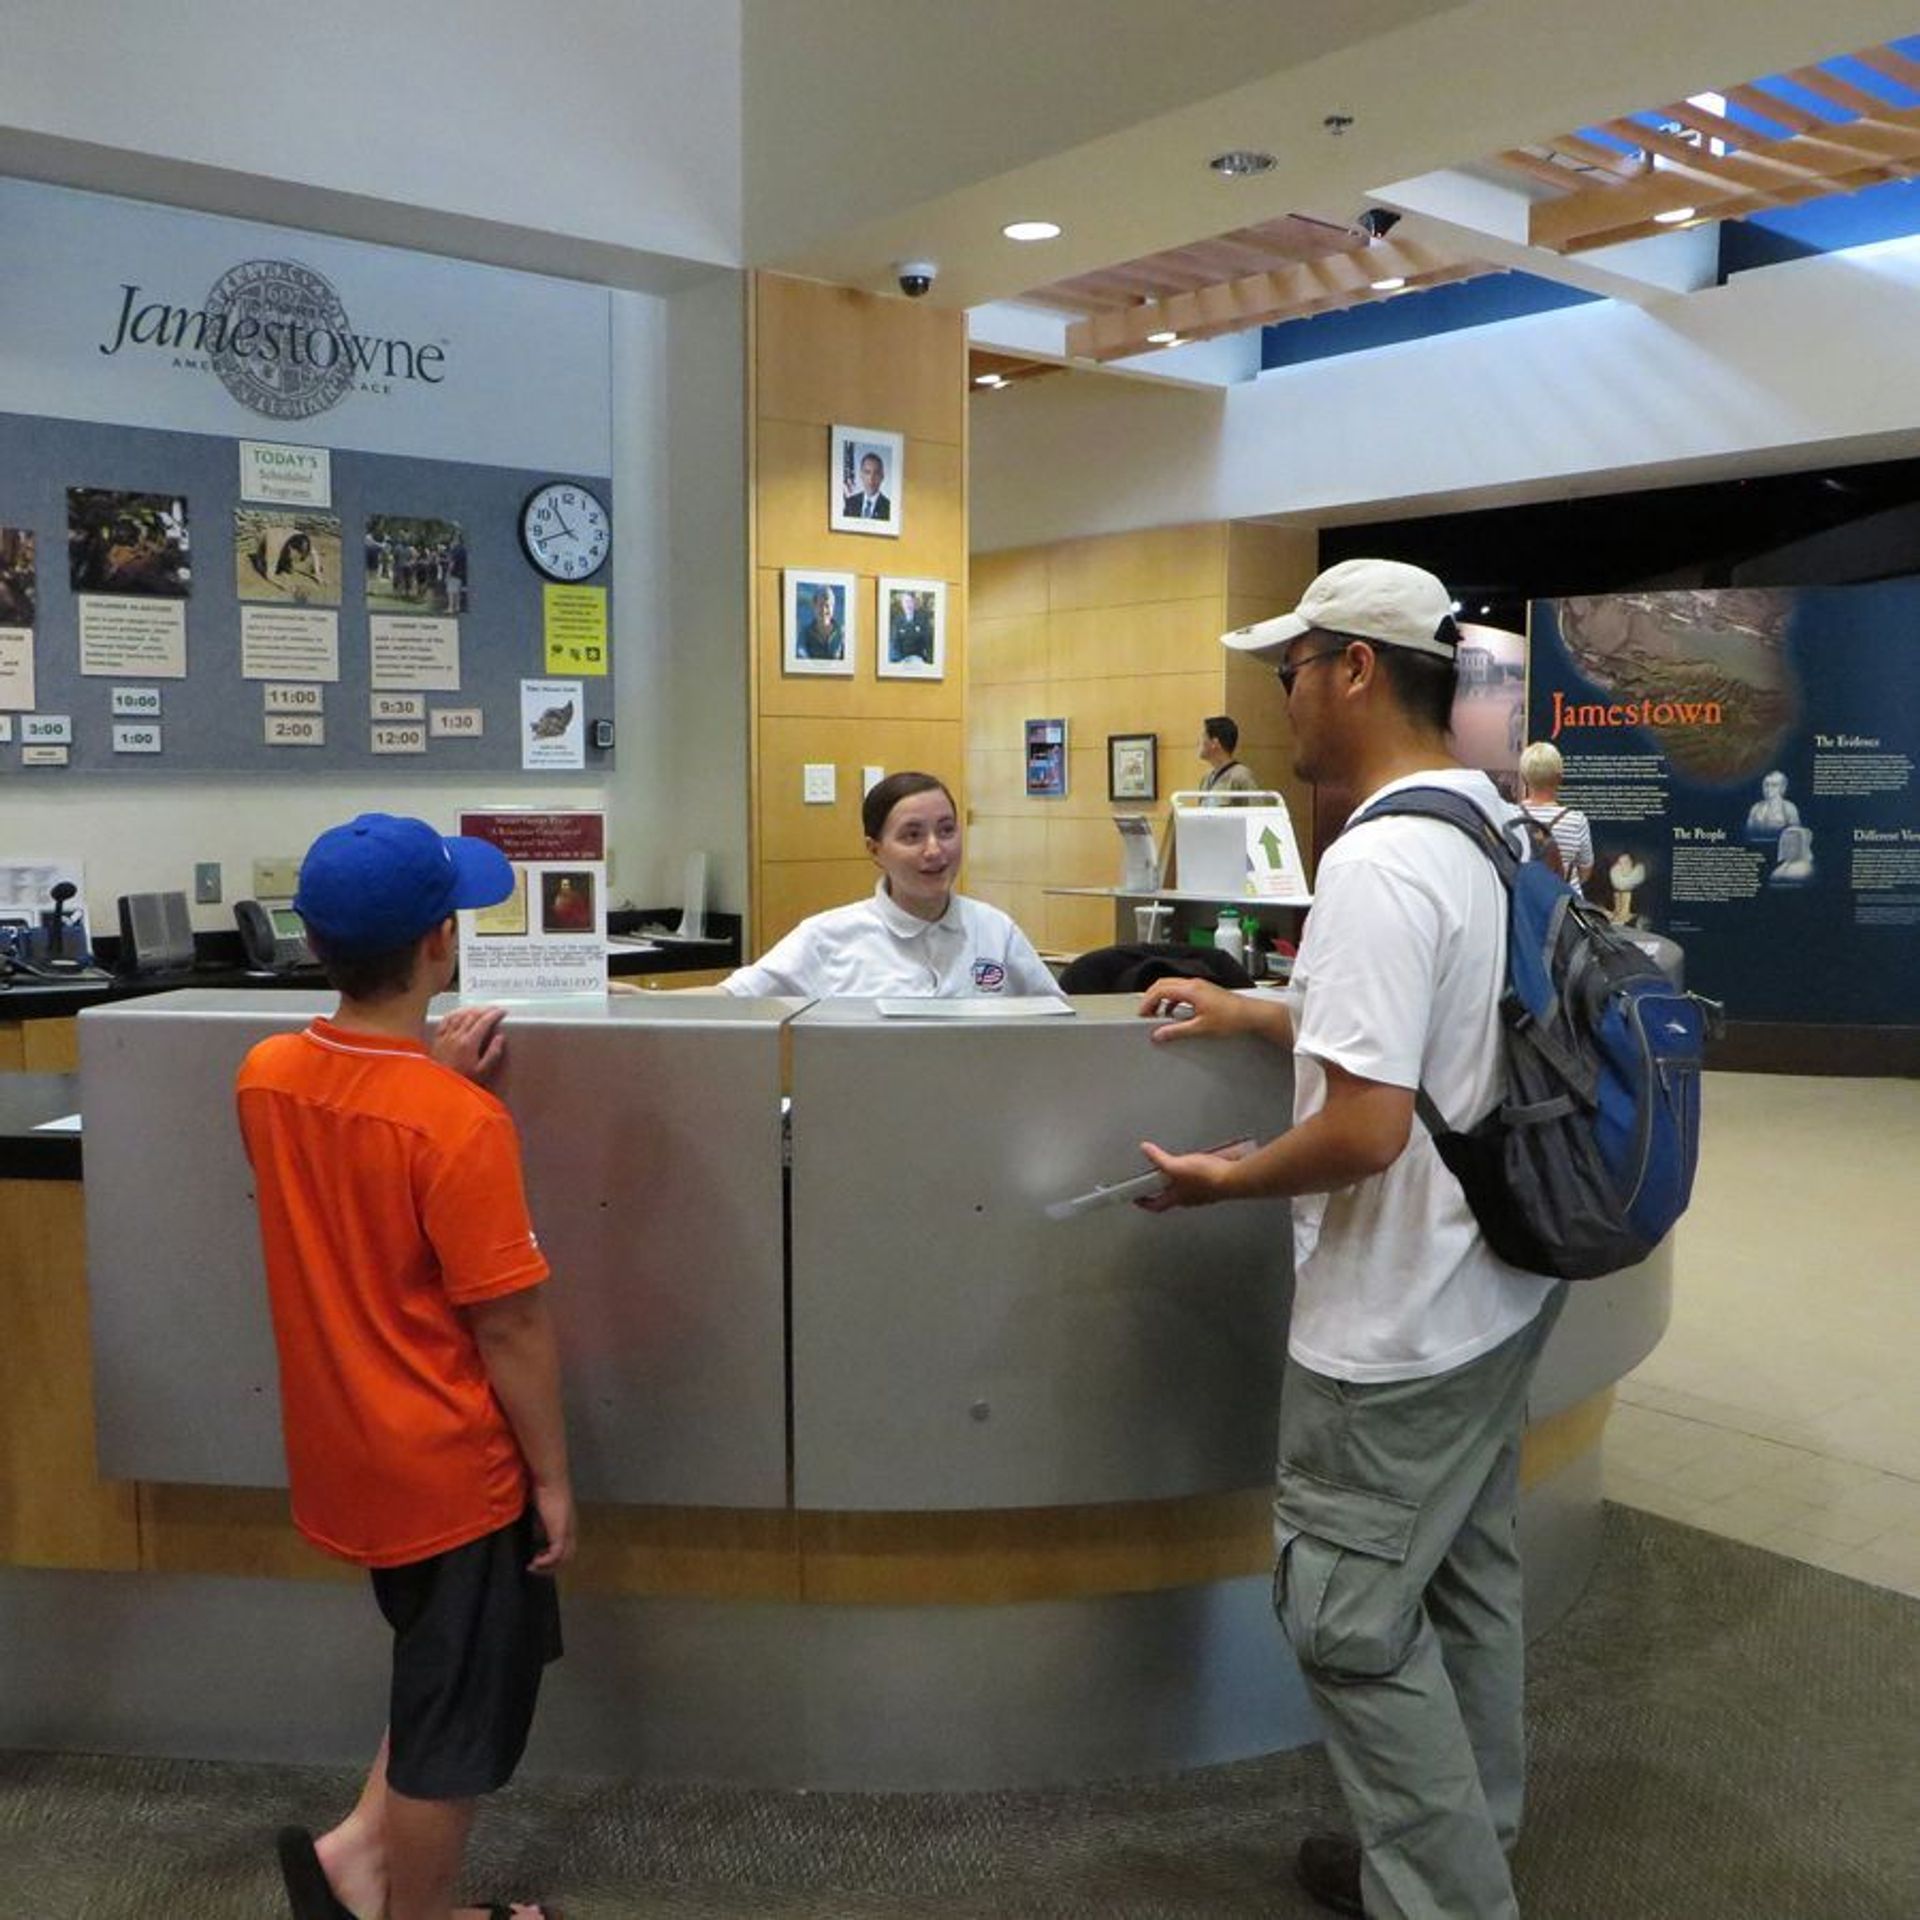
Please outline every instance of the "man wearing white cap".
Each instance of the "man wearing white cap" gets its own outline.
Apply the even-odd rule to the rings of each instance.
[[[1141,1011],[1184,1001],[1193,1016],[1157,1029],[1157,1042],[1252,1030],[1295,1052],[1294,1126],[1241,1161],[1144,1149],[1169,1181],[1154,1208],[1277,1195],[1293,1196],[1296,1286],[1282,1405],[1276,1512],[1276,1608],[1315,1699],[1358,1840],[1310,1835],[1296,1861],[1301,1883],[1334,1912],[1431,1920],[1518,1920],[1506,1855],[1518,1833],[1524,1772],[1520,1569],[1515,1537],[1519,1450],[1529,1378],[1564,1296],[1560,1283],[1507,1266],[1493,1254],[1414,1108],[1423,1088],[1451,1127],[1476,1122],[1500,1097],[1498,1004],[1505,963],[1505,891],[1486,856],[1446,822],[1397,815],[1355,824],[1369,804],[1402,787],[1442,787],[1467,796],[1505,831],[1512,811],[1485,774],[1460,766],[1447,746],[1458,637],[1445,585],[1424,570],[1386,560],[1349,560],[1319,575],[1294,612],[1223,637],[1226,645],[1272,662],[1287,693],[1300,777],[1364,798],[1318,866],[1315,901],[1286,1002],[1234,995],[1202,981],[1157,982]]]

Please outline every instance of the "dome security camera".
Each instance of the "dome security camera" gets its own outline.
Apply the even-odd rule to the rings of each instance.
[[[910,260],[896,263],[895,271],[901,292],[908,297],[916,299],[923,297],[931,290],[938,273],[937,263],[925,260]]]

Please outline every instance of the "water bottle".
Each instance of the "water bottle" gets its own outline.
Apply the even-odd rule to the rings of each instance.
[[[1237,909],[1226,907],[1219,914],[1214,934],[1214,950],[1227,954],[1237,963],[1244,964],[1243,934]]]

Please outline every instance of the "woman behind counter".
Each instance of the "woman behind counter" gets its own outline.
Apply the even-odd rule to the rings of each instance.
[[[1060,992],[1049,970],[1007,914],[953,891],[962,858],[962,835],[954,800],[940,779],[925,773],[904,771],[881,780],[866,794],[861,812],[867,851],[881,875],[872,897],[810,917],[792,930],[756,963],[739,968],[720,985],[734,995],[966,997],[979,994],[1056,995]]]

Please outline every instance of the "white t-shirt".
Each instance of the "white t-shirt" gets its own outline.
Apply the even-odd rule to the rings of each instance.
[[[810,917],[786,935],[756,963],[741,967],[720,984],[734,995],[965,997],[986,994],[1021,996],[1060,994],[1053,975],[1009,916],[990,905],[954,894],[942,919],[929,923],[899,907],[887,893],[883,879],[869,898]]]
[[[1424,1085],[1450,1127],[1470,1126],[1492,1108],[1499,1090],[1497,998],[1505,963],[1506,894],[1489,860],[1458,829],[1442,821],[1389,817],[1343,833],[1320,861],[1313,908],[1295,967],[1295,1125],[1325,1106],[1327,1061],[1365,1079],[1411,1089]],[[1488,1249],[1458,1184],[1416,1116],[1406,1149],[1388,1170],[1335,1194],[1299,1196],[1293,1202],[1296,1284],[1289,1345],[1293,1358],[1313,1372],[1358,1383],[1420,1378],[1448,1371],[1495,1347],[1534,1318],[1555,1282],[1508,1266]],[[1390,782],[1361,805],[1408,785],[1444,786],[1467,795],[1496,821],[1510,821],[1514,810],[1482,772],[1449,767]]]

